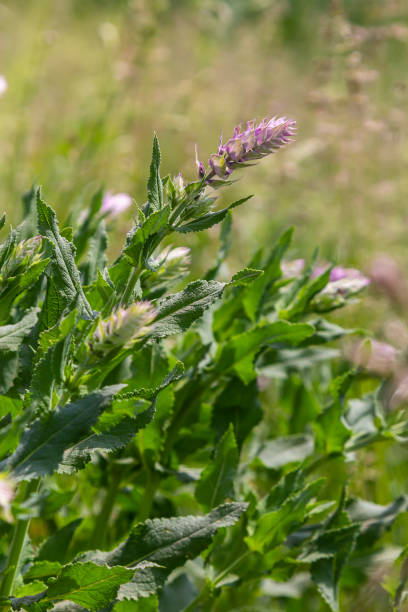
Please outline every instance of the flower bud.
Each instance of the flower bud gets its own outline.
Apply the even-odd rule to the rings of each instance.
[[[9,258],[3,267],[2,272],[2,276],[5,278],[14,276],[18,273],[23,272],[25,267],[30,264],[36,263],[39,259],[39,254],[42,247],[42,237],[39,235],[26,240],[21,241],[14,249]]]
[[[206,174],[204,165],[200,162],[198,158],[198,154],[197,145],[195,145],[195,158],[198,174],[198,176],[200,179],[204,177],[205,175]]]
[[[214,154],[210,156],[209,160],[209,164],[214,173],[221,178],[225,176],[227,167],[226,166],[226,162],[224,157],[220,155]]]
[[[184,196],[185,192],[185,185],[183,177],[181,173],[180,173],[175,177],[173,177],[173,183],[177,197],[180,199]]]
[[[119,308],[110,315],[110,317],[104,320],[100,320],[90,342],[90,347],[92,352],[100,354],[107,354],[113,349],[122,347],[127,348],[131,347],[137,340],[147,333],[149,324],[152,322],[156,314],[152,304],[149,302],[148,301],[133,303],[128,309]]]

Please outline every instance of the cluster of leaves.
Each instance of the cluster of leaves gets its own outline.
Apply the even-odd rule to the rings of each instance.
[[[17,489],[11,511],[0,523],[2,576],[0,609],[47,610],[177,611],[266,610],[283,596],[296,598],[317,587],[323,606],[339,610],[339,579],[379,553],[382,535],[408,506],[408,499],[400,497],[381,507],[347,495],[347,465],[361,448],[382,440],[403,441],[408,426],[402,418],[384,414],[376,391],[360,398],[348,398],[356,373],[346,373],[317,387],[306,382],[328,371],[336,351],[331,344],[349,332],[323,318],[314,298],[329,284],[330,270],[314,278],[310,267],[291,279],[282,274],[281,263],[290,244],[292,231],[286,232],[268,252],[258,251],[250,263],[227,282],[216,281],[230,244],[231,209],[244,203],[248,197],[216,212],[204,179],[188,184],[159,175],[160,149],[155,137],[146,204],[140,210],[118,259],[109,266],[105,254],[107,243],[101,193],[96,194],[81,221],[60,229],[55,214],[35,189],[24,198],[25,220],[0,246],[0,467]],[[204,277],[175,292],[182,276],[173,259],[171,274],[159,246],[170,234],[202,231],[221,222],[221,244],[217,261]],[[333,460],[341,465],[344,479],[331,483],[320,477],[322,468]],[[135,306],[134,337],[119,324]],[[277,425],[275,414],[287,405],[284,427]],[[276,394],[274,400],[259,388],[259,380]],[[401,599],[402,587],[396,587],[394,597]],[[107,336],[97,348],[97,334]],[[227,184],[221,181],[210,186],[214,190]],[[148,300],[151,314],[144,319]]]

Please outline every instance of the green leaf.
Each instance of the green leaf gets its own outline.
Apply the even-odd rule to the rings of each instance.
[[[61,573],[56,580],[48,589],[45,596],[45,601],[62,600],[68,600],[84,607],[89,610],[93,611],[109,605],[116,597],[118,591],[121,584],[128,582],[134,573],[134,570],[118,566],[109,568],[109,567],[97,565],[91,562],[70,564],[63,568]]]
[[[191,283],[182,291],[176,294],[169,295],[160,301],[157,306],[157,315],[153,324],[149,337],[156,339],[183,332],[190,327],[192,323],[200,317],[206,309],[219,298],[226,284],[215,281],[209,281],[199,280]]]
[[[205,468],[196,486],[195,492],[196,500],[207,509],[211,509],[223,502],[228,498],[234,499],[234,481],[238,467],[239,459],[238,449],[234,434],[233,427],[231,423],[228,429],[223,436],[217,445],[213,461]]]
[[[338,585],[341,573],[354,547],[357,534],[360,526],[353,525],[335,530],[329,530],[317,538],[314,546],[317,555],[322,555],[322,557],[311,564],[311,573],[312,579],[316,584],[320,593],[333,612],[339,612],[338,589]]]
[[[113,608],[113,612],[157,612],[159,609],[159,603],[157,597],[155,595],[145,598],[141,598],[137,600],[123,600],[116,603]]]
[[[259,397],[259,392],[256,380],[252,381],[249,385],[245,385],[239,378],[233,377],[229,382],[221,394],[217,397],[212,414],[212,426],[219,438],[226,432],[230,423],[234,425],[234,434],[239,448],[241,448],[243,443],[252,430],[261,420],[263,414]]]
[[[80,518],[75,520],[74,520],[64,526],[49,537],[41,546],[37,556],[37,562],[56,562],[63,563],[69,561],[69,547],[75,532],[83,520]]]
[[[290,463],[300,462],[313,453],[314,447],[313,437],[305,434],[288,436],[266,441],[262,446],[260,450],[257,454],[257,458],[266,468],[278,469]]]
[[[147,219],[143,221],[140,225],[135,227],[128,235],[126,246],[123,252],[132,263],[135,266],[139,265],[143,255],[145,258],[150,254],[149,249],[148,239],[164,229],[167,225],[171,209],[170,205],[168,205],[151,213]]]
[[[235,202],[223,209],[215,212],[210,212],[190,222],[175,228],[176,231],[181,233],[198,232],[209,228],[221,222],[226,216],[229,211],[234,208],[243,204],[254,196],[250,195]]]
[[[279,239],[276,245],[272,250],[264,267],[264,274],[248,287],[243,298],[243,305],[248,316],[252,321],[256,321],[262,309],[265,295],[269,293],[274,284],[281,276],[281,272],[280,263],[283,256],[290,244],[293,233],[293,228],[289,228]]]
[[[108,566],[125,565],[136,565],[144,561],[149,561],[166,567],[169,571],[182,564],[189,558],[194,558],[209,546],[212,537],[219,528],[231,526],[236,522],[248,506],[244,503],[228,503],[217,507],[207,515],[201,516],[185,516],[173,518],[162,518],[149,520],[139,524],[134,528],[126,541],[111,552],[104,555]]]
[[[62,567],[62,566],[59,562],[45,561],[39,561],[31,565],[28,570],[24,574],[24,580],[30,580],[39,578],[43,578],[58,575]]]
[[[232,286],[246,286],[250,284],[265,273],[261,270],[259,270],[248,268],[246,268],[234,274],[229,284],[227,285]]]
[[[253,362],[257,353],[265,346],[272,344],[280,343],[298,344],[313,333],[313,327],[307,324],[292,324],[285,321],[274,321],[276,322],[256,326],[249,330],[231,338],[227,342],[220,346],[216,358],[216,370],[219,372],[225,372],[232,369],[246,385],[257,376],[253,366]]]
[[[280,311],[279,316],[286,319],[292,319],[306,312],[309,304],[313,297],[321,291],[326,286],[329,281],[330,277],[331,268],[328,268],[325,272],[315,278],[309,279],[304,286],[302,286],[292,302],[288,307]]]
[[[93,393],[75,402],[58,408],[44,417],[36,420],[29,429],[24,430],[20,443],[15,452],[0,465],[2,469],[11,470],[12,476],[15,480],[27,480],[52,473],[59,468],[64,452],[86,436],[104,409],[110,405],[113,396],[122,386],[116,385]]]
[[[58,321],[64,309],[71,308],[77,302],[81,312],[89,318],[93,319],[93,312],[83,292],[80,275],[75,263],[75,246],[60,234],[55,212],[41,199],[39,189],[37,195],[37,205],[38,225],[41,235],[47,239],[52,246],[53,256],[51,263],[50,279],[46,305],[42,318],[46,327],[50,327]]]
[[[161,594],[160,595],[160,612],[181,612],[194,600],[197,595],[197,590],[194,585],[190,580],[186,573],[181,573],[169,583],[165,585]]]
[[[18,323],[2,326],[0,326],[0,351],[17,351],[24,339],[31,331],[37,321],[38,313],[38,309],[31,309]]]
[[[313,425],[316,433],[316,449],[327,454],[336,453],[343,453],[346,442],[352,434],[343,417],[343,408],[342,403],[338,401],[334,401],[317,418]]]
[[[0,218],[0,230],[4,227],[6,219],[6,215],[4,212]]]
[[[91,459],[96,453],[101,452],[110,453],[125,447],[139,430],[145,427],[152,421],[155,413],[155,400],[149,408],[140,413],[135,417],[126,417],[106,432],[97,434],[92,432],[85,438],[65,451],[61,460],[58,471],[71,474],[83,468]]]
[[[149,208],[149,212],[154,212],[160,210],[163,205],[163,187],[160,175],[160,170],[161,156],[158,138],[155,133],[153,142],[152,157],[150,168],[150,175],[148,180],[147,189]]]
[[[266,511],[255,521],[253,533],[245,538],[245,541],[251,550],[265,553],[284,542],[289,535],[302,527],[308,517],[310,511],[307,504],[314,498],[322,486],[324,479],[320,479],[310,483],[287,498],[282,500],[279,506],[276,505],[276,498],[287,483],[280,485],[279,489],[274,494],[267,498],[266,505]],[[274,509],[272,511],[268,511],[271,504]]]

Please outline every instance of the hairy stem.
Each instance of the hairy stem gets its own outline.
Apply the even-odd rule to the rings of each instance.
[[[13,529],[12,538],[6,567],[0,589],[0,612],[7,612],[11,609],[9,603],[1,603],[8,601],[13,589],[15,578],[24,544],[30,521],[30,519],[26,519],[17,521]],[[40,479],[36,479],[29,482],[24,482],[21,486],[22,501],[27,500],[31,494],[36,492],[39,486]]]

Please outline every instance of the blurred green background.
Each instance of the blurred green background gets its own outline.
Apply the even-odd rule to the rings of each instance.
[[[246,264],[257,247],[271,244],[289,224],[296,227],[292,257],[311,257],[318,244],[321,259],[356,267],[375,276],[380,267],[383,275],[360,304],[347,310],[348,324],[369,328],[376,337],[401,347],[408,335],[405,323],[408,294],[407,211],[408,5],[407,0],[12,0],[0,2],[0,71],[9,85],[0,98],[0,198],[9,220],[15,226],[21,217],[20,197],[34,182],[42,185],[44,197],[64,220],[71,206],[86,205],[94,191],[102,185],[113,192],[128,192],[139,204],[144,202],[153,131],[158,131],[163,155],[163,174],[182,172],[186,180],[195,179],[194,145],[203,161],[216,151],[220,130],[226,140],[238,122],[277,114],[297,119],[296,143],[245,172],[234,186],[220,194],[225,203],[254,192],[254,199],[234,212],[233,246],[225,276]],[[360,455],[352,470],[354,492],[383,504],[406,490],[406,448],[379,447]],[[212,265],[219,235],[217,230],[184,237],[182,243],[192,247],[193,276]],[[349,610],[384,609],[375,603],[382,571],[382,564]],[[115,222],[110,254],[118,253],[133,216],[131,209]],[[394,542],[405,543],[403,523],[394,534]]]
[[[256,199],[235,215],[235,231],[239,245],[236,255],[245,263],[255,247],[269,242],[287,224],[296,225],[296,245],[302,254],[310,255],[318,242],[323,257],[368,268],[376,251],[389,252],[405,265],[407,172],[406,115],[408,96],[408,6],[406,0],[199,0],[14,0],[0,3],[0,73],[7,78],[8,88],[0,99],[0,198],[12,224],[19,219],[18,200],[34,181],[43,185],[45,198],[63,215],[74,201],[87,200],[91,192],[102,184],[111,191],[128,191],[139,203],[144,201],[152,134],[157,129],[163,150],[163,173],[181,171],[188,180],[195,176],[194,143],[203,159],[216,150],[220,130],[227,137],[239,121],[277,114],[293,117],[298,121],[297,143],[245,173],[233,190],[238,194],[256,193]],[[117,230],[124,232],[131,217],[130,211]]]

